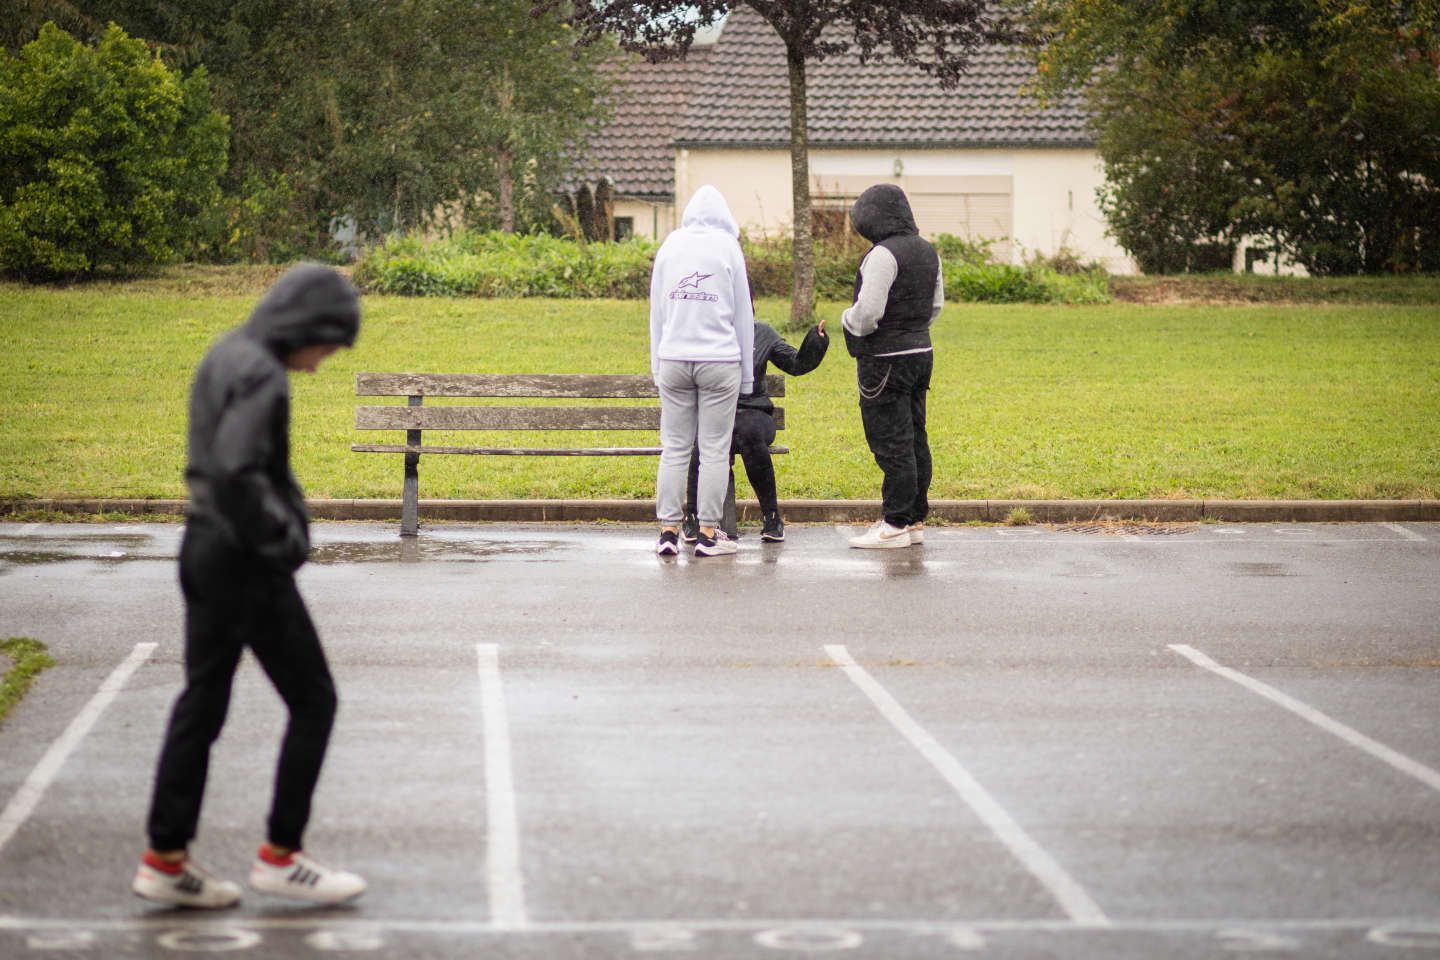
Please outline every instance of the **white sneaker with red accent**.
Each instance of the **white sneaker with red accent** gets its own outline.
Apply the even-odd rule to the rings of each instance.
[[[340,870],[320,863],[301,851],[296,851],[283,858],[276,858],[263,853],[258,856],[251,869],[249,880],[251,886],[258,891],[280,897],[321,904],[341,904],[357,898],[367,889],[366,881],[356,874]]]
[[[145,899],[170,906],[200,909],[221,909],[234,906],[240,901],[242,891],[238,884],[220,879],[189,859],[172,866],[150,856],[141,861],[132,883],[132,892]]]

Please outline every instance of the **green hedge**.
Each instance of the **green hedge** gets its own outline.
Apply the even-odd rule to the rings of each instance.
[[[461,232],[444,239],[393,238],[370,252],[355,268],[355,279],[366,292],[413,296],[456,296],[644,299],[648,295],[650,270],[657,245],[641,238],[619,243],[586,243],[549,236]],[[1109,302],[1108,278],[1102,269],[1075,264],[1071,258],[1036,260],[1022,267],[989,262],[989,246],[942,234],[935,242],[943,260],[947,300],[977,302],[1096,303]],[[846,300],[851,298],[856,267],[870,245],[862,238],[853,235],[816,244],[816,294],[819,299]],[[792,268],[792,245],[788,237],[742,241],[756,296],[789,297]]]
[[[354,279],[367,292],[419,296],[539,297],[636,299],[648,297],[650,269],[656,246],[642,239],[621,243],[584,243],[543,235],[460,232],[446,239],[426,241],[411,237],[395,238],[369,253],[355,268]]]

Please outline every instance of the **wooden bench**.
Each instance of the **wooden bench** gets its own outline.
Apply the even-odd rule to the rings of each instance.
[[[422,374],[365,372],[356,375],[356,397],[407,397],[407,405],[363,406],[356,407],[356,430],[406,430],[405,444],[352,444],[352,452],[404,454],[404,469],[401,536],[414,536],[418,533],[419,461],[424,455],[529,456],[659,456],[660,446],[515,448],[511,447],[426,446],[423,442],[423,431],[604,431],[627,430],[659,432],[660,405],[532,405],[528,406],[464,405],[424,406],[425,397],[480,399],[507,398],[615,400],[658,399],[658,390],[649,376],[631,375]],[[722,526],[733,536],[737,521],[732,475]],[[769,374],[766,387],[772,399],[785,396],[784,376]],[[784,409],[775,407],[776,429],[784,429]],[[771,453],[786,454],[789,448],[772,446]]]

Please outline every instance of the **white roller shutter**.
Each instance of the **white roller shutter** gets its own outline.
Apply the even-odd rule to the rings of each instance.
[[[996,241],[991,248],[992,257],[999,262],[1010,262],[1013,215],[1012,196],[1008,193],[927,193],[910,194],[910,201],[920,232],[926,236],[948,233],[967,239]]]

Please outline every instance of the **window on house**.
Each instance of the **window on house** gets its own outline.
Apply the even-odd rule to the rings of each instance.
[[[634,217],[613,217],[614,231],[614,239],[618,242],[628,240],[634,236]]]

